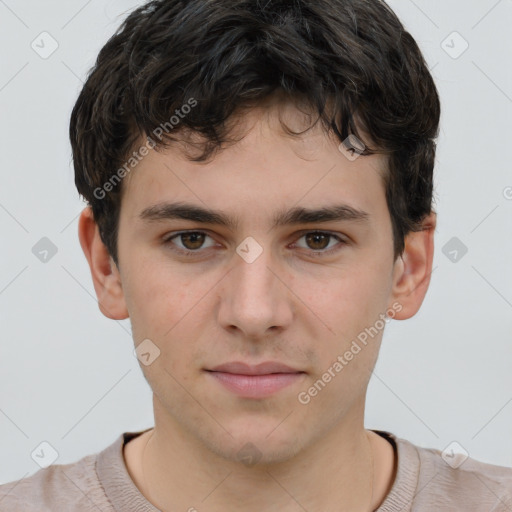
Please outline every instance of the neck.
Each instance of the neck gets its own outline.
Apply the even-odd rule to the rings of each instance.
[[[206,504],[210,512],[218,512],[240,507],[249,512],[262,510],[286,512],[302,509],[345,512],[357,510],[369,512],[377,508],[389,490],[394,476],[393,458],[389,463],[389,449],[394,456],[391,445],[381,437],[362,428],[358,430],[343,430],[330,433],[289,460],[276,464],[252,467],[220,457],[205,448],[174,425],[159,429],[158,426],[138,438],[140,445],[134,462],[133,453],[127,458],[127,465],[137,486],[150,502],[162,511],[199,509]]]

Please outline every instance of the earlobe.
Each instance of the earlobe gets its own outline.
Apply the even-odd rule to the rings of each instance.
[[[94,286],[98,300],[98,304],[101,311],[106,317],[117,320],[127,319],[129,316],[126,305],[119,271],[102,240],[100,236],[98,227],[94,219],[91,207],[86,207],[81,213],[79,220],[79,228],[78,233],[81,246],[90,268]]]
[[[401,305],[401,309],[395,314],[394,318],[402,320],[407,319],[415,315],[421,306],[428,290],[432,269],[434,250],[434,234],[436,223],[436,214],[433,212],[423,220],[423,230],[409,233],[405,239],[405,248],[403,254],[396,260],[393,275],[393,288],[390,303],[397,302]]]

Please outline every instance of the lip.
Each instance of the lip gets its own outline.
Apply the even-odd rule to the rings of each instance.
[[[241,362],[229,362],[207,370],[207,374],[229,391],[243,398],[251,398],[260,399],[270,396],[287,387],[303,379],[305,372],[290,367],[281,363],[275,362],[266,362],[256,365],[251,365]]]
[[[242,362],[235,361],[219,365],[207,370],[210,371],[228,373],[242,375],[264,375],[273,374],[296,373],[305,373],[300,370],[292,368],[282,363],[269,361],[261,363],[257,365],[252,365]]]

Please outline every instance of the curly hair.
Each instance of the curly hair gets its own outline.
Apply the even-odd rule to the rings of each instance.
[[[120,178],[127,173],[126,164],[137,142],[144,136],[153,148],[167,147],[185,133],[199,135],[201,152],[189,159],[200,162],[207,160],[225,143],[231,142],[232,120],[245,110],[261,104],[275,92],[295,101],[305,101],[327,132],[333,134],[342,142],[353,136],[365,141],[358,128],[368,134],[375,147],[366,146],[362,156],[379,152],[388,154],[384,185],[392,226],[395,258],[403,253],[407,233],[422,229],[422,221],[432,210],[436,139],[439,131],[440,103],[437,89],[418,45],[387,4],[378,0],[153,0],[134,10],[100,51],[73,109],[70,122],[70,135],[77,190],[90,206],[102,240],[114,261],[118,265],[117,241],[122,185],[112,187],[112,178]]]

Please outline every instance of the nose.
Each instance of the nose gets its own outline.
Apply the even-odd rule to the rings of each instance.
[[[261,339],[273,331],[282,331],[290,325],[293,317],[293,294],[290,289],[285,274],[273,261],[269,251],[264,250],[255,260],[249,263],[237,254],[234,258],[234,267],[220,283],[220,292],[221,302],[218,312],[218,322],[224,328],[231,331],[240,331],[245,338],[256,339]]]

